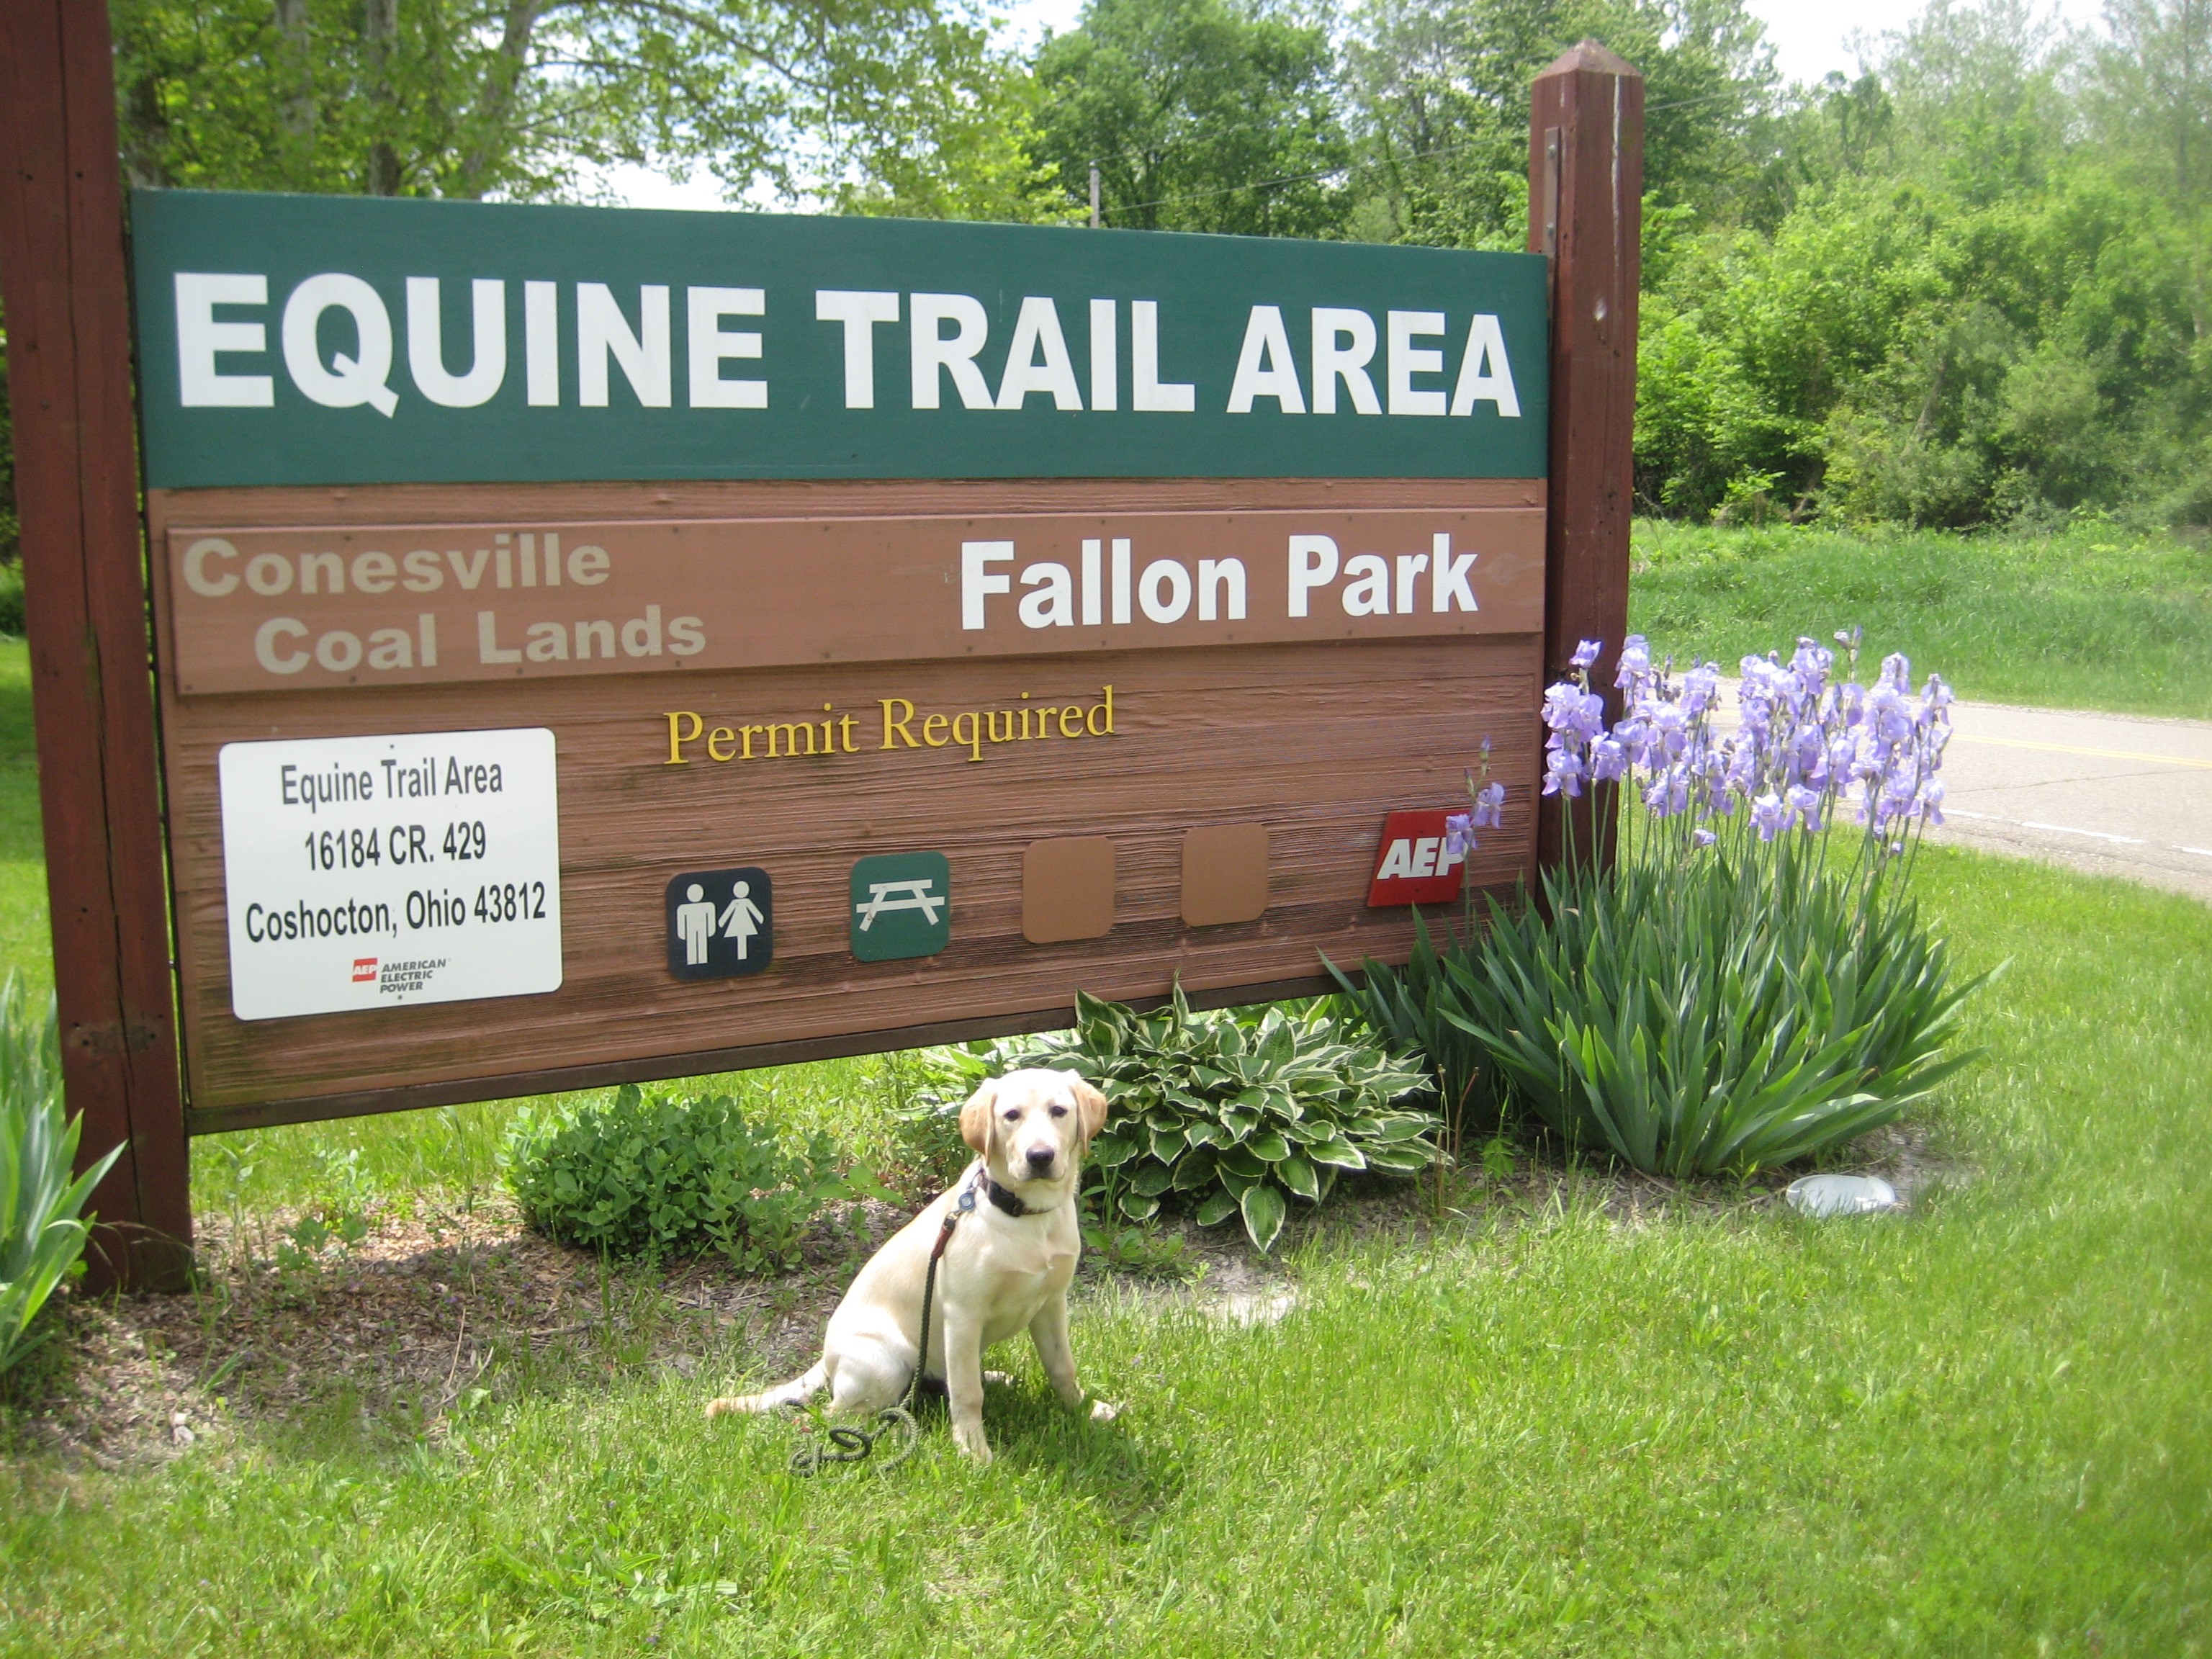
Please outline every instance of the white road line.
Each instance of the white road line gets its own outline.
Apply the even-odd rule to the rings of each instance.
[[[2021,821],[2021,826],[2034,830],[2090,837],[2120,844],[2141,845],[2145,844],[2141,839],[2114,834],[2033,821]]]
[[[2212,859],[2212,849],[2201,848],[2184,846],[2177,849],[2180,851]]]

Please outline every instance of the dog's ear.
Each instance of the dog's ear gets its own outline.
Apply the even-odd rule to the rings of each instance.
[[[992,1114],[1000,1081],[995,1079],[985,1081],[963,1106],[960,1114],[960,1128],[963,1139],[972,1151],[981,1155],[988,1150]]]
[[[1087,1081],[1076,1077],[1071,1087],[1079,1107],[1083,1143],[1086,1146],[1103,1129],[1108,1112],[1108,1100],[1102,1091]]]

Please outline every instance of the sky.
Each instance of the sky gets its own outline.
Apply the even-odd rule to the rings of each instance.
[[[1901,31],[1925,6],[1923,0],[1751,0],[1747,8],[1765,22],[1782,73],[1792,81],[1815,82],[1832,70],[1855,75],[1864,51],[1873,52],[1885,32]],[[622,167],[607,174],[607,185],[628,205],[638,207],[712,209],[723,205],[713,180],[700,178],[681,185],[643,167]],[[1010,0],[1007,39],[1031,46],[1046,28],[1062,33],[1073,26],[1082,8],[1082,0]],[[2067,24],[2091,25],[2101,15],[2102,0],[2045,0],[2045,8]]]

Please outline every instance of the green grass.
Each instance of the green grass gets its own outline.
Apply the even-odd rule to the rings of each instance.
[[[2212,546],[2090,526],[2046,538],[1893,531],[1858,536],[1802,528],[1720,530],[1645,520],[1634,526],[1630,624],[1684,663],[1693,654],[1718,659],[1731,672],[1743,654],[1789,648],[1801,631],[1826,641],[1836,629],[1862,625],[1869,653],[1905,652],[1919,673],[1941,672],[1966,698],[2046,706],[2212,719]]]
[[[0,636],[0,970],[15,973],[30,990],[41,997],[52,985],[52,951],[31,707],[30,673],[27,648],[21,639]]]
[[[441,1445],[355,1417],[242,1437],[134,1475],[0,1465],[0,1654],[211,1652],[325,1653],[786,1653],[2185,1655],[2203,1651],[2212,1616],[2212,1419],[2202,1404],[2212,1340],[2212,910],[2187,901],[2013,862],[1930,848],[1921,864],[1926,899],[1969,970],[2012,962],[1973,1019],[1990,1060],[1947,1096],[1939,1146],[1970,1172],[1907,1218],[1824,1224],[1739,1211],[1616,1223],[1583,1197],[1482,1219],[1431,1241],[1322,1239],[1293,1264],[1304,1302],[1278,1326],[1248,1329],[1110,1296],[1078,1313],[1078,1352],[1094,1386],[1127,1408],[1110,1427],[1061,1415],[1025,1353],[988,1414],[1000,1462],[981,1473],[958,1463],[937,1416],[915,1463],[888,1478],[789,1479],[781,1426],[700,1418],[716,1379],[625,1370],[507,1382]]]
[[[2011,960],[1972,1018],[1990,1058],[1943,1098],[1936,1144],[1967,1173],[1910,1218],[1815,1225],[1784,1214],[1691,1211],[1624,1225],[1577,1188],[1526,1211],[1499,1203],[1431,1239],[1320,1237],[1291,1264],[1303,1301],[1279,1326],[1249,1329],[1110,1292],[1078,1313],[1078,1351],[1091,1382],[1127,1409],[1105,1428],[1060,1414],[1024,1350],[988,1418],[1000,1462],[978,1474],[955,1459],[938,1413],[915,1462],[891,1477],[790,1480],[782,1427],[700,1418],[720,1377],[682,1378],[602,1354],[578,1366],[501,1369],[446,1439],[338,1409],[213,1438],[163,1469],[122,1474],[0,1458],[0,1654],[977,1653],[2192,1655],[2212,1644],[2212,1417],[2202,1407],[2212,1326],[2212,909],[2117,884],[1929,848],[1921,879],[1966,973]],[[1990,699],[2212,715],[2212,582],[2203,551],[2081,532],[2047,541],[1687,531],[1639,525],[1635,623],[1675,653],[1734,656],[1850,623]],[[350,1180],[394,1197],[488,1188],[510,1103],[222,1137],[196,1144],[195,1201],[210,1210],[299,1203]],[[0,960],[40,985],[50,976],[23,647],[0,640]],[[800,1066],[737,1080],[752,1109],[797,1133],[823,1127],[864,1160],[896,1151],[880,1108],[900,1087],[890,1061]]]

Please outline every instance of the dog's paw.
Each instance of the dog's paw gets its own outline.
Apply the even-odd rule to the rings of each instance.
[[[1091,1403],[1090,1415],[1092,1422],[1103,1423],[1114,1421],[1118,1417],[1121,1407],[1103,1399],[1094,1399]]]
[[[981,1374],[982,1380],[986,1385],[1006,1386],[1012,1384],[1014,1380],[1011,1373],[993,1370],[985,1370]]]
[[[705,1406],[705,1415],[710,1419],[722,1415],[739,1413],[744,1409],[743,1400],[736,1397],[720,1397],[711,1401]]]
[[[957,1448],[979,1468],[988,1466],[993,1460],[993,1454],[981,1422],[971,1425],[956,1423],[953,1427],[953,1437]]]

